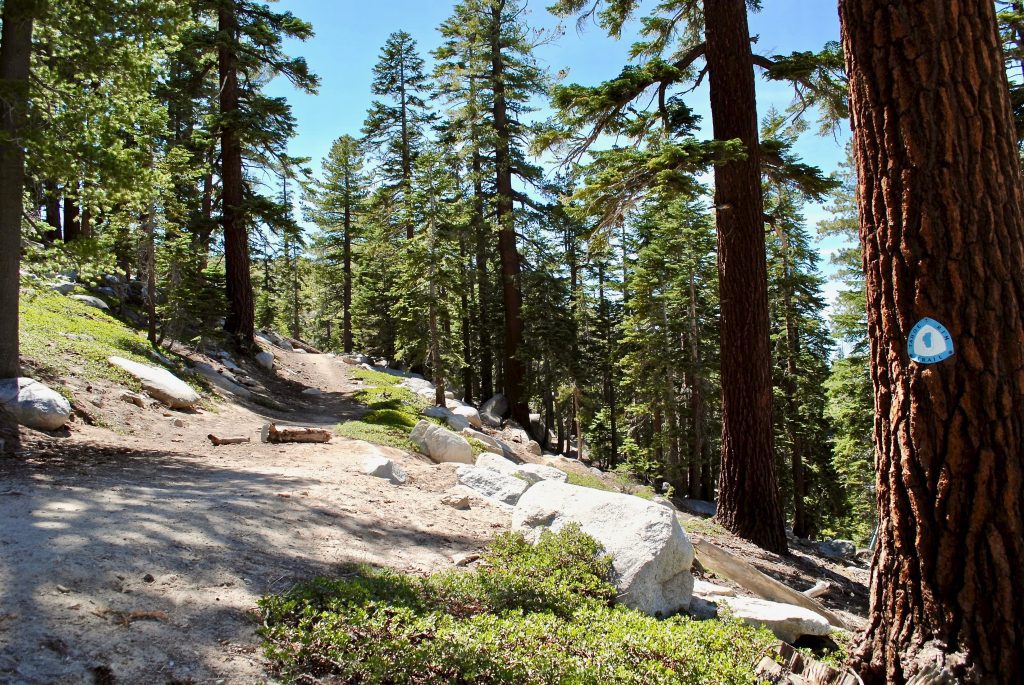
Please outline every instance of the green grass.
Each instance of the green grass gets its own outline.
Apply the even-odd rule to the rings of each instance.
[[[605,483],[601,478],[591,474],[583,474],[572,471],[567,471],[568,483],[572,485],[606,491],[614,491],[614,489]]]
[[[104,312],[67,297],[46,291],[27,291],[20,301],[20,343],[22,356],[40,377],[51,382],[70,375],[76,375],[89,380],[103,379],[134,389],[140,388],[137,379],[106,361],[111,356],[119,356],[150,365],[161,365],[149,353],[153,349],[144,335]],[[198,390],[205,389],[205,384],[179,366],[172,371]]]
[[[611,562],[594,540],[573,526],[557,534],[546,532],[534,547],[519,534],[507,533],[498,537],[484,557],[484,563],[470,571],[449,571],[424,578],[365,568],[343,579],[314,579],[282,594],[264,597],[259,603],[265,652],[280,676],[288,682],[366,683],[396,685],[440,682],[539,685],[552,683],[630,685],[754,684],[753,668],[775,639],[770,632],[731,621],[694,621],[682,616],[659,620],[612,603],[617,592],[611,584]]]
[[[419,412],[429,404],[407,389],[397,386],[403,379],[386,373],[357,369],[352,372],[352,376],[363,381],[367,386],[354,393],[354,399],[368,407],[369,411],[363,417],[339,424],[334,431],[339,435],[414,452],[416,448],[409,439],[410,432],[423,417]]]

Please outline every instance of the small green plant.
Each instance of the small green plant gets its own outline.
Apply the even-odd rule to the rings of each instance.
[[[316,578],[280,595],[265,596],[259,603],[266,654],[281,677],[291,682],[369,683],[395,685],[442,682],[541,685],[554,683],[662,685],[755,683],[753,668],[774,639],[769,632],[730,621],[693,621],[683,616],[658,620],[614,604],[613,566],[596,541],[573,526],[556,533],[546,532],[534,546],[520,534],[504,533],[493,542],[479,567],[469,571],[450,571],[423,578],[364,568],[343,579]]]
[[[609,486],[599,477],[589,474],[583,474],[572,471],[567,472],[568,478],[568,483],[572,485],[606,491],[613,491],[613,489]]]

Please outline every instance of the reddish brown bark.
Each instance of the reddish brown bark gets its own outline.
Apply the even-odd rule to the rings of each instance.
[[[27,117],[28,95],[34,14],[41,3],[30,0],[7,0],[3,8],[2,38],[0,42],[0,76],[4,89],[3,96],[0,100],[0,378],[11,378],[20,376],[19,345],[19,272],[21,249],[21,229],[25,172],[25,155],[22,136]]]
[[[499,231],[499,243],[505,323],[503,358],[505,394],[509,403],[512,418],[529,431],[530,426],[528,406],[525,395],[525,367],[518,355],[523,336],[522,304],[519,288],[520,260],[517,248],[513,212],[514,189],[512,184],[511,133],[507,112],[504,56],[501,35],[502,16],[505,6],[504,0],[495,0],[491,7],[490,37],[491,77],[493,92],[493,122],[495,137],[496,195],[496,212]]]
[[[745,0],[720,0],[705,3],[706,56],[714,134],[716,141],[740,140],[747,150],[746,158],[715,165],[715,201],[718,232],[721,324],[722,446],[721,473],[718,500],[718,519],[726,528],[770,551],[785,552],[787,548],[782,512],[779,505],[773,446],[771,364],[764,229],[755,89]]]
[[[992,2],[841,0],[840,9],[851,90],[851,107],[859,181],[861,237],[867,281],[869,327],[876,408],[875,431],[879,518],[878,546],[872,570],[870,623],[855,661],[867,683],[904,683],[917,672],[939,664],[958,682],[1024,683],[1024,593],[1019,576],[1024,565],[1024,250],[1024,208],[1015,133]],[[907,348],[910,329],[925,316],[947,325],[958,351],[953,358],[928,366],[910,361]]]
[[[244,352],[254,349],[254,307],[250,268],[249,239],[244,214],[242,152],[237,123],[240,99],[236,50],[238,35],[236,8],[233,1],[227,1],[219,9],[219,30],[222,35],[219,51],[221,138],[222,223],[224,231],[224,241],[227,297],[229,308],[225,328],[232,336],[237,347]]]

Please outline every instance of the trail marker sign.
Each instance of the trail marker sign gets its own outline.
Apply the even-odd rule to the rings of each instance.
[[[908,350],[911,360],[923,364],[935,364],[951,357],[955,354],[954,343],[948,330],[939,322],[930,318],[924,318],[914,326],[909,337]]]

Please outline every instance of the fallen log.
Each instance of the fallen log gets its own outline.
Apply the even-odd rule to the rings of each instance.
[[[842,618],[826,608],[818,601],[764,574],[744,560],[705,540],[694,537],[690,539],[695,549],[696,555],[704,567],[718,575],[729,579],[762,598],[771,601],[799,606],[814,612],[821,616],[834,626],[847,630],[853,630]]]
[[[230,445],[248,443],[252,441],[248,436],[240,437],[219,437],[213,434],[209,434],[208,438],[214,446]]]
[[[818,582],[815,586],[804,591],[803,594],[811,598],[816,599],[828,593],[831,589],[831,584],[827,581],[823,580]]]
[[[331,432],[323,429],[292,427],[278,428],[274,423],[264,424],[261,430],[261,442],[274,444],[287,443],[328,443],[332,436]]]

